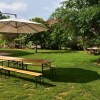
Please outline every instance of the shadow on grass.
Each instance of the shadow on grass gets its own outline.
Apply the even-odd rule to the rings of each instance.
[[[48,54],[55,53],[55,54],[60,53],[77,53],[77,51],[71,50],[52,50],[40,51],[39,50],[36,52],[44,54]]]
[[[31,75],[27,75],[27,78],[26,75],[22,74],[14,73],[12,72],[10,75],[10,77],[7,75],[8,76],[4,76],[6,74],[2,73],[3,76],[0,77],[4,77],[5,79],[9,79],[11,77],[14,77],[22,80],[31,82],[36,83],[35,77],[30,76],[32,77],[29,76]],[[46,79],[42,78],[42,82],[41,83],[39,79],[37,82],[37,86],[38,84],[41,85],[42,85],[46,87],[55,87],[56,85],[49,83],[45,81],[44,80]],[[18,80],[17,79],[17,81],[18,81]],[[19,79],[19,81],[20,81],[20,80]]]
[[[20,79],[23,80],[36,83],[35,78],[30,78],[28,77],[29,78],[25,77],[21,76],[22,75],[18,76],[16,75],[14,76],[13,74],[12,76]],[[46,87],[52,87],[56,86],[56,85],[49,83],[45,82],[43,78],[43,81],[42,82],[38,81],[37,83],[40,85],[42,85]]]
[[[96,63],[100,63],[100,57],[97,58],[93,60],[91,60],[91,62]]]
[[[52,78],[48,77],[48,75],[44,75],[47,77],[45,78],[50,78],[52,81],[57,82],[64,82],[79,83],[86,83],[96,80],[100,79],[100,75],[96,72],[95,71],[87,70],[79,68],[57,68],[56,71],[56,76],[55,76]],[[49,73],[47,69],[45,72],[46,74]]]
[[[7,49],[3,50],[0,50],[0,52],[11,53],[9,56],[13,56],[17,57],[22,56],[33,54],[34,54],[34,50],[33,53],[31,53],[21,50],[12,49],[6,50]]]
[[[56,71],[56,76],[55,76],[51,78],[49,72],[50,74],[50,70],[44,70],[45,75],[44,73],[44,80],[45,80],[45,78],[46,78],[54,82],[59,82],[74,83],[88,83],[93,81],[98,80],[100,79],[100,76],[97,72],[93,71],[80,68],[57,68]],[[34,82],[35,84],[35,79],[31,77],[29,77],[25,75],[25,76],[20,74],[20,75],[16,73],[16,74],[15,76],[12,72],[11,75],[11,77],[15,77],[26,81]],[[55,85],[47,82],[47,81],[42,81],[44,82],[39,82],[37,83],[46,87],[53,87],[57,85]],[[39,72],[41,71],[36,71]]]

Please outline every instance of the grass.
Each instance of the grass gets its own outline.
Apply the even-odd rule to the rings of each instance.
[[[0,77],[0,100],[100,100],[100,66],[96,65],[95,63],[99,57],[98,55],[90,55],[83,51],[69,51],[61,50],[63,51],[43,50],[39,50],[38,53],[35,53],[34,50],[24,49],[26,50],[12,50],[6,49],[8,50],[2,49],[0,52],[2,52],[13,53],[9,56],[14,56],[28,58],[50,59],[55,61],[54,63],[57,67],[56,72],[57,70],[57,76],[53,77],[55,78],[50,78],[49,75],[49,70],[45,70],[45,74],[44,81],[43,83],[38,85],[38,88],[35,88],[35,84],[34,79],[30,76],[20,74],[16,74],[16,76],[11,76],[9,80],[9,78],[5,78],[5,76]],[[32,70],[40,71],[42,70],[38,67],[35,67],[29,66],[29,69]]]

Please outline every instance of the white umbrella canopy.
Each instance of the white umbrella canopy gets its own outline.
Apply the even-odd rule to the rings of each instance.
[[[36,33],[48,30],[48,28],[42,24],[40,23],[30,21],[22,19],[16,19],[18,18],[14,19],[4,19],[0,20],[0,32],[5,33]]]

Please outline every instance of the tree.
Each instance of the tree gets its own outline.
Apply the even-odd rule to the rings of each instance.
[[[46,48],[46,39],[48,35],[48,32],[39,32],[41,33],[33,34],[27,34],[25,37],[24,35],[26,44],[30,41],[34,41],[32,42],[36,45],[41,45],[42,50],[43,49]],[[47,22],[42,19],[42,18],[37,17],[35,18],[29,19],[32,21],[44,24],[45,25],[48,27],[48,26]]]
[[[68,0],[66,1],[65,1],[61,3],[62,5],[59,9],[58,7],[54,13],[53,12],[50,18],[55,18],[59,19],[59,20],[62,25],[64,32],[63,34],[66,34],[63,36],[66,36],[66,39],[70,38],[70,39],[73,43],[71,44],[75,44],[77,47],[77,45],[83,45],[83,47],[88,44],[85,44],[89,42],[86,42],[91,40],[89,39],[93,39],[96,40],[94,39],[95,37],[97,41],[100,34],[100,1],[98,0]],[[82,40],[79,44],[79,41],[81,38]]]

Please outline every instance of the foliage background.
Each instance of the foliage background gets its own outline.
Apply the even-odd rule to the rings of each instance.
[[[87,47],[96,46],[100,46],[100,0],[67,0],[63,2],[61,2],[61,4],[62,6],[56,9],[55,12],[52,13],[48,20],[49,21],[44,21],[44,19],[38,17],[30,19],[31,21],[35,21],[46,25],[49,29],[47,32],[43,32],[38,34],[30,34],[18,35],[16,36],[15,34],[10,36],[11,35],[7,36],[9,34],[3,34],[3,41],[4,39],[7,43],[11,43],[15,38],[19,38],[24,40],[24,44],[27,45],[31,40],[33,45],[37,44],[40,45],[42,49],[62,49],[62,48],[66,49],[68,48],[76,50],[81,49],[86,49]],[[58,21],[50,25],[49,20],[55,20],[55,19]],[[4,18],[8,18],[10,16],[5,16],[1,14],[0,15],[0,19]],[[1,37],[0,39],[2,39]]]

